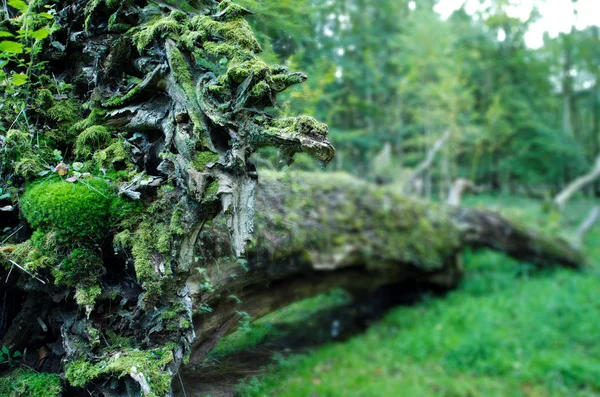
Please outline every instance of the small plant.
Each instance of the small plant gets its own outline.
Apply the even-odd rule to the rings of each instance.
[[[10,198],[10,193],[8,193],[5,189],[1,188],[0,189],[0,200],[4,200]]]
[[[2,346],[0,350],[0,364],[6,364],[10,367],[14,367],[20,360],[21,356],[22,356],[21,352],[18,351],[10,352],[10,348],[6,346]]]
[[[251,318],[250,314],[244,311],[236,311],[236,313],[240,316],[240,320],[239,321],[240,325],[239,329],[243,331],[250,331],[251,329]]]

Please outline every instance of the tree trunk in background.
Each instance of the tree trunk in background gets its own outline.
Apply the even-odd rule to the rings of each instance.
[[[568,136],[576,136],[576,133],[574,129],[574,112],[573,77],[571,76],[572,64],[572,57],[571,38],[574,28],[572,28],[570,33],[564,34],[563,39],[564,50],[562,90],[563,100],[563,131]]]
[[[596,157],[600,155],[600,71],[597,70],[595,78],[596,80],[592,95],[593,95],[592,124],[592,139],[593,155]],[[600,43],[600,28],[596,25],[593,29],[593,35],[596,42]],[[596,196],[600,196],[600,182],[596,181],[594,185],[594,192]],[[596,57],[596,61],[600,63],[600,53]],[[600,48],[596,51],[600,52]],[[600,68],[600,65],[595,67]]]

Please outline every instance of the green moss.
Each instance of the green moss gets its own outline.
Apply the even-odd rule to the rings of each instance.
[[[255,97],[261,98],[271,94],[271,87],[265,81],[261,81],[255,85],[252,90],[252,95]]]
[[[177,41],[183,25],[181,23],[177,18],[177,11],[174,11],[171,15],[155,19],[139,28],[139,31],[134,34],[132,38],[135,45],[141,54],[155,39],[160,38],[171,37]]]
[[[223,0],[218,4],[217,8],[222,18],[231,19],[245,16],[251,13],[249,10],[229,0]]]
[[[141,222],[132,240],[131,252],[135,259],[135,268],[137,277],[147,291],[147,300],[152,300],[161,294],[161,281],[162,275],[157,272],[157,268],[162,264],[164,275],[168,275],[171,273],[170,264],[168,261],[169,256],[171,235],[167,226],[163,223],[150,221]]]
[[[233,18],[225,22],[217,21],[207,16],[196,16],[191,20],[190,25],[191,29],[197,31],[202,32],[207,37],[223,37],[227,42],[231,44],[255,53],[259,53],[263,50],[255,37],[253,32],[249,24],[244,18],[238,17]]]
[[[14,163],[13,167],[15,171],[15,174],[21,176],[27,180],[35,179],[43,169],[44,171],[44,167],[39,156],[30,155],[30,156],[22,157],[20,160]]]
[[[193,164],[194,168],[201,171],[205,169],[208,164],[218,162],[219,158],[218,154],[208,151],[198,152],[195,157]]]
[[[87,248],[76,248],[61,262],[59,266],[53,269],[52,273],[55,278],[55,283],[59,285],[74,286],[78,286],[80,289],[76,295],[77,302],[82,302],[83,306],[91,304],[100,293],[99,288],[97,285],[105,271],[102,260],[95,252]]]
[[[102,239],[109,229],[108,220],[110,216],[111,203],[114,198],[113,188],[102,179],[90,178],[75,184],[60,180],[51,180],[34,183],[28,186],[20,201],[23,214],[32,227],[47,230],[57,230],[59,242],[67,242],[73,239],[98,240]]]
[[[10,129],[6,135],[4,146],[4,154],[6,159],[15,161],[21,159],[22,156],[32,154],[32,147],[31,143],[32,139],[32,135],[24,131],[20,130]]]
[[[169,391],[171,382],[171,376],[166,370],[167,365],[173,361],[173,353],[168,349],[154,349],[150,350],[122,350],[114,354],[106,354],[107,358],[93,364],[83,356],[76,360],[66,365],[65,375],[68,382],[75,387],[82,387],[94,381],[106,376],[111,377],[122,378],[129,375],[135,367],[136,373],[143,373],[151,389],[151,393],[147,396],[158,397],[164,396]]]
[[[74,123],[80,120],[82,111],[82,107],[80,101],[73,99],[66,99],[55,102],[54,106],[50,107],[48,110],[48,115],[56,122],[69,124]]]
[[[300,173],[285,187],[290,191],[284,195],[265,194],[269,197],[280,197],[286,216],[285,223],[277,212],[259,211],[256,215],[256,230],[270,230],[270,239],[258,239],[257,251],[266,251],[276,259],[306,253],[311,260],[340,260],[347,264],[361,264],[370,268],[384,270],[396,267],[398,263],[410,263],[425,271],[431,271],[444,267],[444,261],[455,253],[460,246],[460,233],[449,220],[443,209],[429,203],[424,205],[410,199],[343,174]],[[261,175],[262,190],[278,189],[282,186],[275,181],[282,176],[263,171]],[[306,214],[315,213],[319,222],[307,220]]]
[[[200,116],[200,109],[198,105],[198,101],[196,95],[196,89],[190,71],[190,67],[180,50],[176,48],[172,48],[169,52],[169,63],[176,80],[183,89],[189,101],[189,105],[192,110],[190,113],[190,118],[192,119],[194,126],[194,131],[197,139],[200,137],[204,124]]]
[[[102,291],[101,287],[98,285],[92,285],[94,286],[78,288],[76,291],[75,296],[76,301],[80,306],[85,307],[93,307],[95,303],[97,298],[101,295]]]
[[[69,129],[69,133],[78,134],[86,129],[95,125],[100,124],[104,121],[106,114],[106,110],[96,107],[91,112],[88,117],[75,123],[71,125]]]
[[[328,128],[326,124],[318,122],[316,119],[308,116],[301,116],[297,117],[287,117],[274,120],[267,132],[269,134],[277,135],[281,134],[291,136],[314,135],[327,136],[328,132]]]
[[[0,378],[0,396],[6,396],[49,397],[60,397],[62,394],[62,389],[60,377],[56,374],[40,373],[25,369],[17,369],[8,375]]]
[[[111,140],[111,135],[108,129],[103,126],[97,125],[86,128],[77,138],[75,145],[75,155],[85,158],[90,156],[97,150],[102,148],[109,144]]]
[[[204,194],[204,197],[203,202],[209,202],[214,200],[218,198],[218,194],[219,184],[218,180],[210,183],[207,188]]]
[[[43,110],[47,110],[54,106],[55,104],[54,98],[50,90],[46,89],[41,89],[38,91],[38,95],[35,101],[36,106]]]
[[[129,153],[127,148],[126,148],[122,139],[114,139],[110,145],[105,149],[96,151],[93,156],[94,162],[101,168],[108,169],[113,168],[115,163],[124,162],[129,159]]]

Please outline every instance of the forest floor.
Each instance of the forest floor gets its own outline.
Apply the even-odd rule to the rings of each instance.
[[[197,377],[184,380],[187,396],[252,396],[327,397],[356,396],[373,397],[420,396],[600,396],[600,231],[599,225],[586,238],[586,250],[593,263],[588,270],[578,271],[559,269],[541,271],[490,251],[464,253],[465,277],[459,288],[442,296],[430,294],[409,295],[401,305],[387,312],[372,312],[369,307],[346,306],[349,298],[339,290],[295,304],[257,321],[248,329],[239,330],[222,341]],[[549,228],[552,223],[542,211],[539,201],[511,196],[481,196],[469,198],[465,204],[478,207],[501,208],[503,213]],[[567,233],[573,232],[595,202],[580,199],[570,203],[558,227]]]

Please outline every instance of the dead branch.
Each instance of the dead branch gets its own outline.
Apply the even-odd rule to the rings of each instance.
[[[559,210],[563,209],[568,201],[572,196],[583,188],[587,185],[591,183],[600,177],[600,155],[596,160],[594,167],[586,174],[577,178],[573,181],[557,195],[554,199],[554,204]]]
[[[577,241],[582,247],[585,238],[589,231],[593,228],[600,218],[600,207],[596,206],[591,211],[584,221],[582,223],[578,229],[576,234],[577,236]]]
[[[438,153],[443,147],[451,135],[451,131],[448,130],[436,141],[428,152],[426,157],[424,161],[419,164],[415,169],[405,186],[403,190],[405,194],[409,194],[414,191],[414,186],[419,178],[426,172],[431,168]]]
[[[451,188],[449,192],[447,203],[450,206],[458,206],[460,205],[463,194],[470,192],[477,194],[481,192],[482,188],[478,187],[471,181],[466,179],[460,178],[455,181]]]

